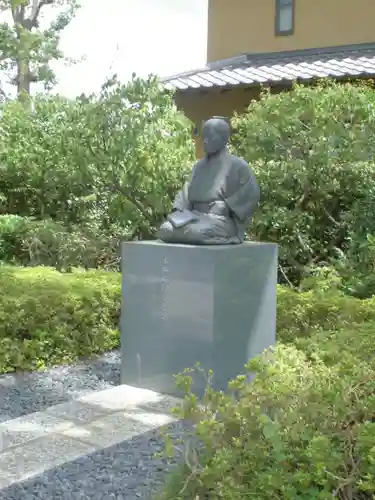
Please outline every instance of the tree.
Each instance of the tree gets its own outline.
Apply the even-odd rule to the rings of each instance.
[[[81,100],[80,107],[84,112],[80,129],[75,131],[76,143],[81,149],[75,153],[83,166],[86,161],[86,172],[92,172],[91,182],[105,190],[108,201],[108,224],[121,221],[130,227],[132,236],[150,237],[171,208],[171,202],[188,175],[194,160],[194,149],[191,134],[191,124],[182,113],[177,110],[171,94],[165,92],[154,77],[144,80],[133,75],[132,80],[124,86],[114,77],[104,84],[100,93]],[[95,173],[92,165],[96,164]],[[105,198],[103,192],[101,199]]]
[[[64,56],[59,47],[61,33],[67,26],[73,18],[79,6],[78,0],[0,0],[0,14],[10,19],[0,24],[0,70],[7,75],[8,82],[16,87],[18,96],[30,95],[31,83],[42,82],[47,89],[55,83],[55,75],[50,64],[54,60],[64,59]],[[44,10],[48,7],[60,7],[57,15],[47,28],[42,28],[42,18]]]
[[[153,78],[144,80],[135,77],[124,86],[116,79],[109,80],[98,95],[85,96],[72,100],[59,96],[35,96],[32,108],[16,100],[8,103],[1,108],[0,136],[0,214],[9,214],[41,220],[52,219],[68,228],[73,226],[97,228],[98,233],[121,234],[121,238],[150,237],[171,208],[171,202],[191,170],[194,159],[194,148],[191,133],[191,124],[173,103],[173,96],[164,92],[158,81]]]
[[[339,266],[350,255],[359,255],[368,244],[368,235],[375,234],[375,220],[373,215],[375,203],[375,102],[373,89],[367,84],[342,84],[330,82],[322,82],[314,87],[296,86],[292,91],[274,95],[265,92],[259,101],[254,101],[245,114],[237,116],[232,122],[235,130],[233,146],[238,154],[246,158],[255,170],[261,187],[262,196],[260,208],[255,215],[251,230],[254,236],[260,239],[277,242],[280,246],[280,270],[283,278],[296,284],[318,266]],[[369,264],[370,260],[366,256],[365,263]]]

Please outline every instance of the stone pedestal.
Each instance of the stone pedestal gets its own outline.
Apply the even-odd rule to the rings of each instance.
[[[276,332],[277,245],[251,242],[238,245],[218,246],[201,246],[171,245],[155,241],[123,243],[122,248],[122,274],[123,300],[121,320],[121,383],[176,395],[173,375],[200,362],[205,371],[211,367],[214,372],[214,388],[225,389],[228,381],[241,373],[248,360],[276,342]],[[203,376],[195,376],[194,389],[200,395],[205,385]]]

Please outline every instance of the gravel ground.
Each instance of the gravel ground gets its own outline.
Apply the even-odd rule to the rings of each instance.
[[[0,491],[0,500],[25,500],[58,498],[63,500],[88,499],[98,500],[109,499],[128,500],[151,499],[151,491],[158,489],[165,480],[165,474],[172,465],[161,459],[154,459],[153,454],[162,450],[163,442],[157,430],[142,434],[133,439],[99,451],[45,472],[38,476]],[[89,392],[102,390],[120,384],[120,351],[114,351],[104,355],[97,360],[74,366],[63,366],[36,373],[25,373],[0,375],[0,422],[38,411],[42,411],[51,406],[74,399]],[[177,439],[187,431],[187,425],[178,421],[170,426],[170,431]]]
[[[40,372],[0,375],[0,422],[26,415],[33,412],[42,411],[51,406],[72,400],[88,392],[103,390],[120,383],[120,351],[118,350],[104,355],[94,361],[88,361],[78,365],[57,367]]]
[[[75,500],[79,499],[96,500],[150,500],[165,482],[165,474],[173,466],[164,460],[153,458],[154,452],[161,451],[163,442],[156,430],[137,437],[131,440],[97,452],[93,454],[65,464],[22,483],[14,484],[8,488],[0,491],[0,500],[32,500],[37,499],[50,500],[54,498],[64,500]],[[187,431],[187,426],[179,422],[169,426],[169,433],[177,438]]]

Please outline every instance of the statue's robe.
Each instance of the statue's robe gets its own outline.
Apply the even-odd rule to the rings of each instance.
[[[244,239],[244,234],[260,197],[260,191],[254,175],[246,161],[230,154],[226,149],[218,154],[198,161],[194,167],[191,179],[176,196],[173,207],[174,211],[162,225],[159,231],[159,238],[168,243],[209,244],[221,244],[242,243]]]

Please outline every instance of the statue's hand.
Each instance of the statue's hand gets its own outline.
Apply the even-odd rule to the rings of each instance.
[[[229,215],[229,211],[226,203],[223,199],[222,201],[216,201],[211,204],[210,209],[210,214],[223,217],[228,217]]]

